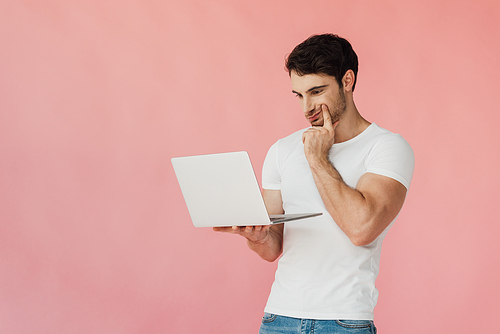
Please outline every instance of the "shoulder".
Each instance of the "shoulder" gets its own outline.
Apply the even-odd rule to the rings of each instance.
[[[367,172],[384,175],[395,179],[404,185],[408,188],[412,179],[415,162],[414,152],[408,142],[401,135],[377,126],[371,138],[372,143],[365,161]]]
[[[299,130],[283,138],[282,138],[277,141],[282,146],[294,146],[300,143],[302,143],[302,134],[308,129],[306,128]]]
[[[276,155],[279,155],[280,157],[287,156],[292,152],[303,145],[302,140],[302,135],[308,128],[304,128],[293,133],[283,138],[277,140],[271,147],[269,151]]]
[[[295,132],[288,136],[278,140],[270,147],[264,161],[262,173],[262,185],[264,189],[277,190],[281,189],[281,174],[283,166],[289,157],[301,147],[302,143],[302,133],[307,129],[303,129]]]
[[[405,157],[409,155],[413,156],[413,150],[410,145],[403,136],[397,133],[394,133],[377,125],[378,124],[373,123],[373,131],[372,138],[375,150],[386,150],[395,151],[399,153],[405,153]]]

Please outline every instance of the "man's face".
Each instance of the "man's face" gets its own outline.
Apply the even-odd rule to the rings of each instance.
[[[322,74],[311,74],[300,76],[292,71],[291,75],[292,91],[298,97],[305,116],[312,126],[322,126],[324,122],[322,114],[321,105],[327,105],[333,123],[337,122],[346,109],[346,101],[343,89],[340,89],[338,84],[333,76]]]

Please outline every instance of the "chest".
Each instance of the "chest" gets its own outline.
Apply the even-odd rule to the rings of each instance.
[[[313,176],[303,150],[303,147],[299,146],[282,162],[280,174],[282,182],[281,186],[282,196],[285,205],[291,202],[309,201],[312,199],[316,199],[320,198]],[[366,171],[365,160],[366,154],[363,150],[357,151],[347,151],[342,149],[338,149],[334,146],[330,152],[329,159],[342,177],[345,183],[351,187],[355,188],[359,179]]]

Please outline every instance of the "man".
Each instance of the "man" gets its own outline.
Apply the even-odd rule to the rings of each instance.
[[[358,67],[357,56],[348,41],[336,35],[325,34],[312,36],[297,46],[287,58],[286,66],[291,79],[292,91],[297,97],[304,113],[311,126],[278,141],[270,149],[264,162],[262,183],[264,200],[270,214],[314,212],[323,212],[322,216],[284,224],[269,226],[213,228],[217,231],[244,235],[250,248],[267,261],[279,260],[278,268],[262,321],[260,333],[330,333],[376,333],[372,314],[379,294],[374,283],[378,273],[382,241],[402,208],[413,173],[414,158],[412,149],[402,137],[365,120],[358,111],[353,99]]]

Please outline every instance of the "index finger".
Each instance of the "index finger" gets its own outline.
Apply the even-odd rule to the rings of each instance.
[[[328,130],[333,130],[333,126],[330,113],[329,112],[328,107],[324,104],[322,105],[321,105],[323,116],[323,127],[330,129]]]

